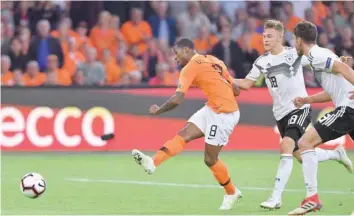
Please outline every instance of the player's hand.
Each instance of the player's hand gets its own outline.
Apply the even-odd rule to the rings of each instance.
[[[354,100],[354,91],[350,91],[349,94],[350,92],[350,97],[349,98]]]
[[[155,115],[156,115],[157,111],[159,110],[159,106],[155,104],[153,105],[151,105],[149,109],[149,113]]]
[[[300,108],[306,103],[305,98],[300,97],[296,97],[293,101],[294,105],[298,108]]]
[[[349,62],[352,58],[351,56],[341,56],[340,59],[343,63],[348,64]]]

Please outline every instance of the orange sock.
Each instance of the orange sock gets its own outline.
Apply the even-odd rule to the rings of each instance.
[[[154,164],[156,167],[158,166],[166,160],[171,157],[176,155],[182,151],[186,142],[185,141],[181,136],[177,135],[171,140],[167,141],[161,149],[157,151],[157,152],[153,158],[154,162]]]
[[[230,195],[235,194],[235,187],[232,183],[231,179],[230,179],[226,165],[219,159],[216,164],[210,167],[209,167],[215,177],[221,186],[223,186],[225,190],[226,194]]]

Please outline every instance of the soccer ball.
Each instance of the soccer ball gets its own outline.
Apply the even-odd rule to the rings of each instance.
[[[44,179],[40,174],[36,173],[29,173],[22,177],[20,185],[21,192],[26,196],[30,198],[37,198],[43,194],[45,192],[46,188],[46,183]]]

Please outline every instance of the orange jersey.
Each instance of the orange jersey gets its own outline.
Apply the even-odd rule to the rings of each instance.
[[[1,74],[1,85],[6,86],[11,86],[15,84],[14,77],[13,73],[10,71],[7,72],[3,74]]]
[[[40,72],[33,77],[29,76],[28,72],[27,74],[26,72],[22,77],[22,82],[23,82],[25,86],[40,86],[45,84],[47,77],[48,76],[44,73]]]
[[[188,89],[191,85],[194,85],[201,89],[207,97],[207,105],[213,109],[217,113],[230,113],[238,110],[238,105],[235,99],[231,83],[232,79],[224,63],[224,62],[213,56],[209,55],[202,55],[196,54],[182,70],[179,77],[179,83],[176,91],[186,93]]]

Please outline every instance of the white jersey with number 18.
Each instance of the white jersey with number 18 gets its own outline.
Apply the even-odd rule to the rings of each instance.
[[[255,61],[251,70],[245,78],[256,82],[262,74],[264,74],[267,87],[273,99],[273,114],[276,120],[280,120],[288,114],[297,109],[293,103],[293,100],[297,97],[307,97],[308,95],[305,86],[302,65],[308,65],[309,63],[306,58],[299,57],[296,50],[297,49],[289,47],[285,47],[283,51],[279,55],[274,55],[267,53],[261,56]],[[307,104],[300,108],[310,107]]]

